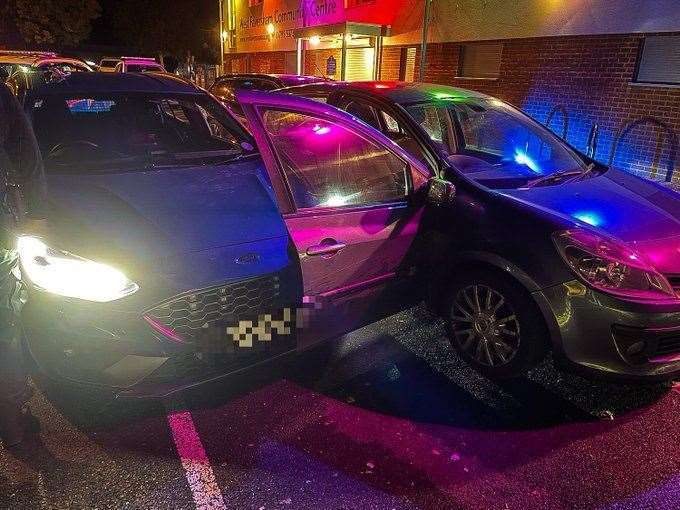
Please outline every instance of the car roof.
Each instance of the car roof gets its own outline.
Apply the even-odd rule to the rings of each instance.
[[[229,79],[269,79],[280,82],[283,86],[290,86],[303,84],[324,82],[327,80],[322,77],[307,75],[288,74],[268,73],[235,73],[223,75],[218,78],[218,81]]]
[[[14,54],[10,53],[4,53],[0,52],[0,63],[5,64],[14,64],[30,66],[38,66],[51,63],[66,63],[75,64],[88,67],[86,63],[78,59],[57,56],[52,54],[44,53],[30,53],[28,52],[24,54],[18,53]]]
[[[434,99],[469,98],[490,98],[490,96],[471,90],[438,84],[394,81],[361,81],[357,82],[325,82],[321,84],[303,85],[294,88],[301,90],[308,87],[312,88],[322,86],[331,89],[338,89],[363,91],[376,96],[384,97],[398,104],[405,104],[429,101]]]
[[[94,72],[90,73],[72,73],[60,81],[42,84],[39,92],[46,93],[74,93],[79,94],[84,93],[97,94],[133,92],[146,93],[193,94],[204,94],[203,90],[190,82],[171,74],[153,72],[140,74],[136,73],[107,73]]]
[[[279,79],[284,85],[289,86],[302,84],[309,83],[322,83],[328,81],[326,78],[317,76],[309,75],[283,74],[273,74],[273,76]]]
[[[117,59],[126,62],[141,62],[154,63],[158,63],[155,58],[151,57],[128,56],[127,56],[122,56]]]

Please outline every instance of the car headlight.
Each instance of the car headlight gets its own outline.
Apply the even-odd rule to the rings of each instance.
[[[558,231],[553,236],[554,243],[562,257],[580,278],[593,287],[607,293],[640,300],[677,300],[678,297],[666,277],[659,273],[645,258],[623,242],[596,234],[597,233],[581,229]]]
[[[130,280],[120,271],[110,266],[82,258],[67,252],[48,247],[41,239],[31,236],[19,236],[17,246],[22,270],[33,285],[41,290],[67,297],[99,302],[109,302],[132,294],[139,289],[138,285]]]

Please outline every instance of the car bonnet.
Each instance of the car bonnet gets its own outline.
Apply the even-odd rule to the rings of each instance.
[[[287,236],[286,228],[272,195],[269,181],[260,158],[255,158],[229,164],[192,166],[86,175],[51,175],[48,180],[50,199],[58,217],[73,224],[75,235],[90,234],[92,242],[101,243],[103,239],[114,248],[151,257],[204,251],[239,244]]]
[[[653,261],[658,269],[665,273],[680,274],[680,194],[657,184],[616,169],[610,169],[605,174],[576,182],[528,189],[502,190],[501,193],[561,214],[572,218],[578,222],[595,228],[628,243]]]

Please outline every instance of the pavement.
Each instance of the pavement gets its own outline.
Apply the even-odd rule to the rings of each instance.
[[[331,347],[287,361],[277,362],[165,400],[111,401],[100,394],[59,387],[38,379],[30,407],[41,426],[40,434],[20,449],[9,453],[0,446],[0,508],[55,509],[75,508],[245,509],[511,509],[668,509],[680,509],[680,447],[678,423],[680,408],[680,385],[627,386],[586,380],[556,371],[550,359],[522,380],[496,384],[471,371],[452,351],[444,337],[442,324],[418,307],[355,332]]]

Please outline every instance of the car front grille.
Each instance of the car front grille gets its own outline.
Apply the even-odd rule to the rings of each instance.
[[[658,363],[664,363],[676,360],[680,352],[680,330],[675,328],[663,329],[647,329],[613,325],[612,332],[619,352],[630,364],[641,365],[649,362]]]
[[[655,351],[651,355],[651,357],[657,357],[680,353],[680,333],[679,335],[664,337],[659,339],[656,345]]]
[[[676,292],[676,293],[680,294],[680,275],[667,275],[667,277],[671,285]]]
[[[272,313],[279,298],[279,279],[276,275],[251,279],[184,293],[170,299],[147,311],[144,315],[170,329],[186,342],[193,342],[200,332],[213,326],[229,323],[235,320],[255,319],[262,313]]]

